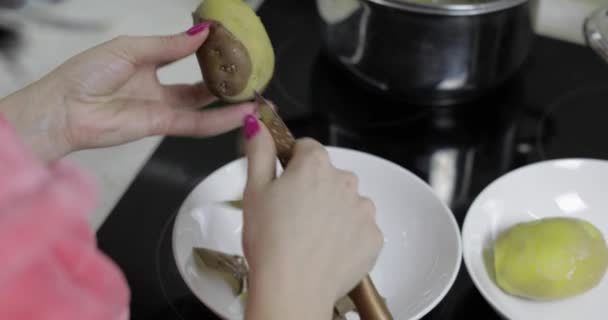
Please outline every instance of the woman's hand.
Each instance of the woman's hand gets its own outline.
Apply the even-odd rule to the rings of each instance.
[[[168,36],[118,37],[73,57],[45,77],[0,102],[0,109],[17,130],[28,145],[41,157],[47,160],[53,160],[73,151],[88,148],[106,147],[129,142],[152,135],[181,135],[205,137],[226,132],[240,126],[245,115],[254,111],[255,104],[248,103],[201,112],[196,110],[216,100],[203,84],[162,85],[157,78],[157,68],[193,54],[204,42],[208,34],[208,23],[202,23],[184,33]]]
[[[267,129],[251,116],[246,118],[245,131],[247,138],[248,180],[244,198],[244,218],[243,247],[251,272],[246,319],[331,319],[334,303],[355,287],[372,268],[383,244],[383,237],[375,221],[375,208],[371,200],[359,196],[356,175],[332,167],[326,149],[314,140],[304,139],[297,142],[292,160],[282,175],[275,180],[276,161],[274,144]]]

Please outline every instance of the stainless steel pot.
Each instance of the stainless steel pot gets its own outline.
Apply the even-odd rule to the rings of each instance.
[[[591,47],[597,54],[608,62],[608,7],[606,8],[600,8],[594,11],[586,20],[584,26],[584,32],[586,41],[589,47]]]
[[[378,93],[412,104],[449,105],[475,99],[506,81],[518,70],[527,57],[534,36],[532,10],[533,4],[528,0],[317,0],[317,6],[321,19],[322,36],[325,52],[331,60],[344,68],[359,84]]]

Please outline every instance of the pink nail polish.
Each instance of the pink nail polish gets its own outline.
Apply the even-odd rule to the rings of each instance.
[[[191,36],[198,34],[208,28],[211,24],[211,22],[207,21],[208,22],[203,22],[192,27],[188,30],[187,31],[186,33]]]
[[[251,139],[253,137],[259,132],[260,128],[257,118],[253,115],[248,115],[245,117],[244,126],[244,130],[245,136],[247,139]]]

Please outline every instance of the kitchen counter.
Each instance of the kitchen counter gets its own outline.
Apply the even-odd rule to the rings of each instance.
[[[15,25],[23,37],[21,43],[12,55],[0,54],[0,95],[5,95],[40,77],[74,54],[121,34],[141,35],[180,32],[191,26],[190,13],[200,0],[176,0],[172,1],[154,0],[69,0],[61,4],[52,6],[36,5],[21,11],[0,11],[0,25]],[[100,193],[98,208],[91,214],[90,223],[95,229],[99,228],[146,161],[161,141],[162,137],[154,137],[115,147],[77,152],[67,157],[92,174],[96,178]],[[585,16],[600,5],[603,0],[538,0],[537,33],[583,45],[582,22]],[[193,56],[160,70],[159,77],[163,83],[194,82],[201,80],[200,71]],[[49,50],[48,45],[49,41],[61,44]],[[257,7],[263,0],[252,1],[252,6]]]
[[[607,5],[606,0],[538,0],[538,9],[536,27],[537,33],[546,36],[582,45],[585,45],[582,26],[585,18],[592,12],[603,5]]]

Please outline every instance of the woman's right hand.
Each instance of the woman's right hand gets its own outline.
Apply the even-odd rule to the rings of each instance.
[[[283,174],[275,179],[276,165],[275,147],[267,128],[254,117],[248,116],[244,128],[247,138],[248,180],[244,198],[244,222],[243,241],[244,251],[250,267],[249,300],[246,319],[330,319],[335,302],[355,287],[373,267],[383,244],[383,237],[375,221],[375,208],[373,202],[359,195],[356,175],[337,169],[330,162],[326,149],[314,140],[304,139],[297,141],[293,157]]]

